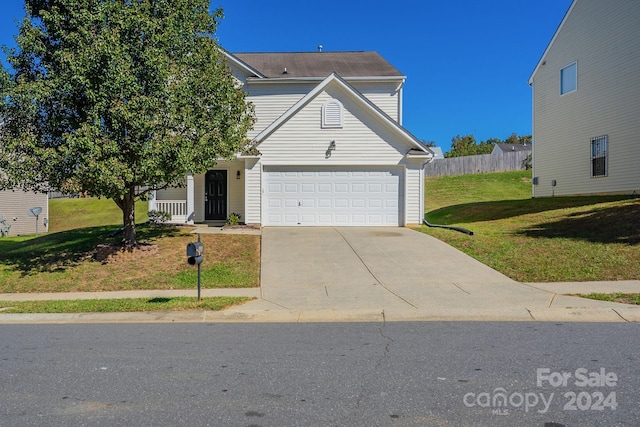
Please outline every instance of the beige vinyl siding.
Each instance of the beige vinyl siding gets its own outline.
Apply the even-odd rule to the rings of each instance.
[[[406,162],[406,172],[405,183],[406,193],[404,197],[405,201],[406,225],[416,225],[422,223],[423,212],[422,203],[423,199],[420,194],[422,186],[421,180],[423,179],[422,170],[422,161],[418,159]]]
[[[316,86],[319,82],[309,83],[276,83],[266,84],[262,83],[248,84],[244,87],[248,94],[248,100],[254,105],[256,121],[253,130],[247,135],[251,138],[255,136],[283,114]],[[397,82],[371,83],[354,81],[349,83],[374,104],[393,119],[397,121],[399,112],[399,97],[396,90],[401,83]]]
[[[390,117],[397,122],[399,119],[399,92],[397,91],[402,82],[387,82],[381,83],[349,81],[349,84],[365,96],[369,100],[384,112]]]
[[[364,110],[350,99],[342,98],[340,93],[329,86],[326,91],[320,94],[259,145],[263,164],[297,165],[316,164],[325,166],[332,165],[391,165],[400,163],[408,149],[405,145],[398,142],[397,136],[392,134],[381,120]],[[323,103],[330,99],[339,99],[344,107],[344,124],[342,128],[321,129],[321,110]],[[325,158],[327,149],[332,140],[336,142],[336,148],[329,158]]]
[[[261,164],[259,159],[245,159],[245,209],[246,217],[244,221],[248,224],[261,224]]]
[[[4,216],[7,220],[7,224],[11,226],[9,233],[10,236],[35,234],[36,230],[36,218],[28,216],[29,209],[36,207],[41,207],[42,211],[38,219],[38,232],[46,232],[48,228],[44,226],[45,219],[49,220],[48,198],[47,194],[29,192],[5,190],[7,191],[0,191],[0,217]]]
[[[316,84],[249,84],[244,87],[248,94],[248,101],[254,105],[256,121],[254,125],[253,130],[248,133],[248,138],[253,138],[260,132],[283,114],[312,89]]]
[[[539,184],[533,187],[534,196],[610,193],[625,193],[640,190],[640,84],[640,2],[620,0],[603,1],[597,0],[577,0],[549,48],[533,78],[534,137],[533,152],[534,163],[533,176],[539,177]],[[608,135],[608,177],[591,178],[591,138]],[[577,61],[577,91],[560,96],[560,69]],[[551,186],[552,179],[557,181],[556,187]]]

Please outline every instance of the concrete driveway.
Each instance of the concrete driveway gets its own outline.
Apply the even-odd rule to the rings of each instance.
[[[262,300],[271,304],[275,308],[289,310],[334,310],[369,313],[378,312],[395,319],[456,318],[531,320],[545,320],[555,308],[580,307],[609,308],[606,303],[559,295],[514,281],[452,247],[428,235],[404,228],[372,227],[265,227],[262,234]],[[608,312],[608,317],[617,315]]]

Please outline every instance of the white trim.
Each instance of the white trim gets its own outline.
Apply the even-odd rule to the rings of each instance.
[[[261,197],[260,224],[269,226],[272,225],[267,219],[267,215],[269,211],[264,195],[268,193],[267,187],[269,171],[265,171],[265,167],[274,170],[291,168],[292,171],[302,171],[302,169],[309,171],[332,171],[336,170],[355,171],[388,171],[393,174],[396,171],[398,186],[396,195],[397,199],[397,219],[393,225],[403,227],[407,225],[408,209],[408,199],[407,195],[408,179],[408,168],[402,164],[380,165],[367,164],[363,165],[355,165],[352,163],[345,165],[338,165],[334,164],[330,165],[317,164],[302,166],[298,163],[289,165],[279,163],[268,165],[261,165]],[[347,226],[361,226],[365,224],[351,224]],[[321,224],[309,225],[312,226],[322,226]],[[391,226],[389,223],[384,226]]]
[[[192,173],[187,174],[186,181],[187,197],[186,204],[186,224],[194,224],[195,220],[195,194],[194,177]]]
[[[149,193],[148,202],[148,212],[150,212],[156,210],[157,190],[153,190]]]
[[[261,73],[257,70],[227,51],[223,48],[220,48],[224,54],[227,60],[233,63],[238,67],[242,69],[248,73],[256,76],[261,79],[265,79],[267,77]],[[247,79],[252,78],[248,77]]]
[[[419,173],[420,177],[420,184],[419,186],[421,190],[419,196],[419,204],[420,202],[419,211],[419,216],[420,218],[419,225],[422,225],[423,220],[425,219],[425,201],[424,197],[425,189],[425,177],[424,175],[425,165],[423,164],[420,169]]]
[[[288,77],[284,78],[248,77],[246,81],[247,84],[262,84],[283,83],[290,83],[319,82],[323,81],[326,77]],[[348,81],[370,83],[396,81],[403,85],[406,80],[406,76],[365,76],[363,77],[344,77],[343,80]]]
[[[578,61],[576,60],[561,68],[559,72],[559,90],[560,96],[563,96],[569,94],[578,90]],[[575,66],[575,87],[571,90],[563,92],[563,71],[573,66]]]
[[[536,66],[531,75],[528,81],[528,85],[532,85],[534,81],[534,77],[538,70],[545,62],[545,58],[550,49],[552,45],[555,41],[560,32],[567,20],[575,5],[577,0],[573,0],[569,8],[565,14],[561,22],[555,32],[551,40],[547,46]]]
[[[261,164],[265,166],[294,166],[298,165],[303,166],[327,166],[327,162],[320,162],[312,160],[307,160],[301,161],[293,159],[294,160],[276,160],[266,161],[262,160]],[[399,163],[391,163],[388,161],[381,160],[379,161],[374,161],[368,162],[363,166],[388,166],[390,167],[395,166],[395,167],[399,166]],[[339,161],[331,162],[331,166],[335,165],[338,166],[350,166],[359,167],[363,165],[359,164],[354,164],[353,160],[347,160],[343,161]]]

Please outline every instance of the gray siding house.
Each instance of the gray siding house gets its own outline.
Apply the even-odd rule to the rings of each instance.
[[[49,215],[48,202],[48,198],[47,194],[19,191],[6,190],[0,192],[0,230],[4,235],[7,226],[8,228],[8,236],[36,234],[36,218],[28,215],[29,210],[36,207],[41,207],[42,211],[38,218],[38,232],[46,232]]]
[[[640,192],[640,0],[574,0],[529,79],[533,94],[533,196],[605,194]]]

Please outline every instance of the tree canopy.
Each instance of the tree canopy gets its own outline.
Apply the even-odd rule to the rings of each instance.
[[[246,134],[253,124],[252,108],[245,101],[245,95],[225,64],[223,52],[214,37],[218,23],[223,17],[222,8],[209,13],[209,0],[26,0],[26,16],[19,26],[16,49],[3,48],[11,69],[0,69],[0,115],[5,123],[0,128],[0,170],[4,171],[4,186],[43,191],[51,188],[67,192],[80,192],[113,199],[123,212],[124,243],[136,244],[134,202],[148,192],[181,182],[187,173],[203,173],[221,158],[230,158],[247,144]]]
[[[472,135],[468,135],[462,136],[458,135],[452,138],[451,150],[445,153],[445,158],[486,154],[490,154],[493,150],[496,144],[504,143],[517,144],[531,144],[532,138],[530,135],[526,136],[519,136],[513,132],[510,136],[503,141],[498,138],[489,138],[488,140],[477,143],[475,137]]]

